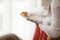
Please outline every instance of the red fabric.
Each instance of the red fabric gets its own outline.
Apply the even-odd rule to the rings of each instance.
[[[40,26],[37,26],[35,32],[33,39],[34,40],[47,40],[47,36],[44,31],[43,31],[38,27]]]

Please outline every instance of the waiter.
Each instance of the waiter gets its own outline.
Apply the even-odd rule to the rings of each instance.
[[[51,5],[51,16],[52,14],[51,19],[51,26],[49,27],[44,27],[44,26],[40,28],[44,31],[45,31],[48,36],[48,40],[60,40],[60,0],[52,0]],[[48,26],[48,25],[47,24],[47,26]]]

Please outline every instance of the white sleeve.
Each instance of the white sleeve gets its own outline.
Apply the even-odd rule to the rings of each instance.
[[[40,24],[40,28],[45,32],[46,32],[46,34],[54,38],[56,38],[60,36],[60,0],[52,0],[51,9],[52,13],[51,26],[52,27],[42,26]]]
[[[53,0],[51,5],[52,17],[51,27],[53,27],[53,29],[52,29],[55,35],[52,36],[59,37],[60,35],[60,0]]]

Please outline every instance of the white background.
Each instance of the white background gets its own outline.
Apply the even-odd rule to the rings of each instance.
[[[37,10],[41,7],[41,1],[39,0],[35,1],[37,0],[25,0],[27,1],[23,0],[24,1],[20,0],[2,0],[0,3],[0,35],[1,33],[0,37],[2,35],[4,35],[8,33],[13,33],[17,35],[19,36],[17,37],[20,37],[24,40],[32,40],[34,32],[35,32],[35,26],[36,28],[35,24],[26,20],[21,16],[20,17],[20,13],[23,11],[25,11],[32,12],[30,11],[35,12],[34,9],[38,9]]]

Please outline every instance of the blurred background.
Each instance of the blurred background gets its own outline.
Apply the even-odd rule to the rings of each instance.
[[[30,12],[33,13],[31,12],[39,13],[42,7],[43,6],[44,6],[48,5],[50,1],[46,0],[0,0],[0,36],[10,33],[12,33],[16,34],[16,35],[24,40],[32,40],[34,32],[35,32],[35,27],[37,26],[33,23],[26,20],[21,16],[20,15],[21,12],[24,11]],[[47,1],[48,1],[48,2],[47,3]]]

